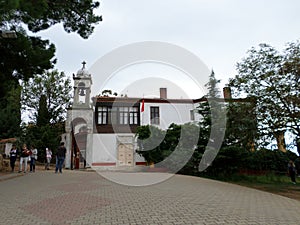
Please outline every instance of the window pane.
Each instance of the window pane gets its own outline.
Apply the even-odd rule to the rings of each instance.
[[[150,114],[151,124],[157,124],[158,126],[159,122],[159,107],[150,107]]]
[[[132,124],[138,124],[138,119],[137,121],[138,115],[138,109],[140,108],[136,107],[129,107],[129,123]]]
[[[103,120],[102,118],[103,122],[102,124],[107,124],[106,120],[107,122],[107,114],[105,113],[103,113]]]
[[[98,112],[98,124],[102,124],[102,112]]]
[[[119,107],[119,123],[122,124],[128,124],[128,107]]]
[[[190,110],[190,120],[194,121],[195,120],[194,111],[195,110]]]
[[[99,106],[101,107],[98,107],[98,124],[107,124],[108,114],[108,107],[103,106]]]

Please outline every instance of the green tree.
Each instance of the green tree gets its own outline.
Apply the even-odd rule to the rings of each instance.
[[[0,134],[0,138],[6,138],[17,137],[20,135],[21,129],[20,131],[21,115],[20,108],[21,106],[20,101],[21,87],[17,85],[16,84],[15,86],[13,82],[9,85],[10,88],[5,97],[0,100],[0,130],[1,130]]]
[[[39,157],[39,161],[43,161],[46,147],[51,149],[54,153],[62,135],[64,132],[64,122],[66,114],[66,109],[69,105],[71,96],[70,93],[72,88],[70,78],[67,78],[63,72],[59,73],[56,69],[52,71],[49,71],[30,79],[22,84],[23,88],[22,95],[23,110],[31,111],[32,117],[31,116],[32,122],[28,124],[23,124],[23,134],[21,138],[23,142],[27,143],[29,145],[35,145],[39,151],[38,155]]]
[[[237,64],[238,75],[234,78],[230,80],[230,85],[234,90],[236,95],[245,95],[256,99],[256,104],[258,127],[262,136],[274,136],[277,140],[278,148],[285,151],[284,134],[287,129],[295,135],[296,141],[300,141],[300,75],[299,71],[300,65],[300,41],[288,43],[284,51],[281,53],[271,46],[266,44],[260,44],[258,49],[252,48],[248,51],[247,55],[242,61]],[[300,150],[298,145],[298,151],[300,155]]]
[[[26,110],[31,111],[33,116],[32,120],[37,122],[37,125],[44,125],[48,123],[56,123],[64,121],[66,114],[66,110],[70,105],[71,93],[72,87],[70,78],[67,78],[65,74],[62,72],[59,73],[56,69],[36,76],[23,84],[23,91],[22,98],[23,108]]]
[[[47,41],[44,41],[39,38],[26,36],[23,32],[20,32],[17,39],[12,40],[10,39],[0,39],[0,80],[1,84],[0,91],[0,102],[2,114],[4,116],[0,116],[0,132],[2,137],[16,137],[19,132],[12,132],[20,129],[21,114],[20,103],[16,104],[15,100],[20,101],[20,96],[14,95],[14,100],[11,99],[11,90],[19,90],[19,95],[21,90],[19,84],[19,80],[25,80],[37,73],[41,73],[45,69],[50,69],[55,60],[52,60],[56,48]],[[10,113],[12,106],[14,109],[15,113]]]
[[[61,123],[47,124],[43,126],[37,126],[36,124],[30,123],[28,124],[23,124],[22,127],[22,134],[20,138],[20,143],[26,143],[28,146],[33,145],[38,149],[38,161],[43,162],[44,162],[45,158],[45,149],[46,147],[51,149],[54,155],[55,153],[58,145],[61,139],[61,134],[64,133],[64,123]]]
[[[200,132],[198,149],[199,153],[203,154],[199,166],[199,171],[202,171],[210,165],[216,156],[221,146],[224,137],[226,122],[226,108],[223,100],[220,96],[220,92],[218,88],[218,84],[221,80],[217,80],[213,71],[212,71],[210,76],[209,81],[206,85],[208,89],[208,93],[204,97],[197,108],[201,118],[199,122],[200,128]]]
[[[47,105],[47,98],[45,94],[42,94],[40,97],[39,102],[39,106],[37,114],[36,125],[39,127],[45,126],[45,125],[49,124],[50,120],[50,116]]]
[[[202,149],[202,153],[203,153],[208,142],[209,136],[211,131],[212,117],[212,113],[211,111],[212,107],[218,107],[218,104],[216,100],[220,97],[220,93],[218,87],[219,82],[220,84],[220,80],[216,79],[213,69],[210,75],[208,83],[204,85],[208,88],[208,93],[203,97],[203,101],[200,102],[198,107],[197,108],[198,112],[201,116],[201,120],[200,118],[199,124],[201,128],[201,138],[198,140],[202,142],[199,147]]]
[[[40,74],[46,69],[50,69],[57,60],[53,59],[55,53],[55,49],[54,45],[49,43],[49,41],[42,40],[38,37],[30,37],[26,35],[25,31],[21,30],[18,34],[18,39],[6,39],[0,38],[0,52],[1,50],[0,58],[1,62],[0,67],[0,80],[1,84],[14,81],[14,85],[18,85],[19,80],[27,80],[36,74]],[[0,89],[0,96],[4,96],[7,92],[6,86],[2,85]]]
[[[162,161],[167,155],[167,154],[163,151],[167,149],[162,149],[161,146],[162,140],[164,139],[166,132],[154,126],[147,125],[145,126],[141,126],[137,128],[136,137],[137,135],[138,141],[138,145],[139,149],[138,149],[137,153],[144,157],[145,161],[149,163],[157,163]]]
[[[11,109],[10,103],[6,105],[6,99],[9,98],[11,89],[16,89],[20,81],[26,81],[38,74],[42,74],[46,70],[52,69],[56,61],[54,57],[55,53],[55,46],[47,40],[42,40],[41,37],[28,35],[23,27],[26,26],[31,32],[37,32],[46,29],[58,23],[62,23],[66,32],[77,32],[82,38],[88,38],[93,31],[95,25],[102,20],[101,16],[94,15],[93,11],[99,6],[99,2],[95,2],[91,0],[70,1],[60,0],[42,0],[38,1],[28,0],[11,0],[7,1],[0,1],[0,31],[9,30],[15,31],[17,35],[17,39],[7,39],[0,37],[0,80],[1,84],[0,91],[0,96],[1,114],[9,115]],[[15,136],[17,133],[7,133],[8,130],[17,125],[16,122],[21,120],[20,113],[14,114],[19,116],[19,118],[9,120],[4,116],[0,116],[0,122],[3,126],[0,127],[0,133]]]
[[[102,93],[96,96],[101,97],[113,97],[113,96],[117,97],[118,95],[118,93],[117,92],[113,92],[112,90],[107,89],[105,90],[104,90],[101,92]]]
[[[22,23],[26,24],[31,32],[36,32],[47,29],[58,23],[62,23],[66,32],[77,32],[81,37],[86,38],[93,32],[95,24],[102,20],[101,16],[94,15],[93,10],[99,7],[100,3],[96,1],[90,0],[67,1],[65,0],[42,0],[38,1],[30,0],[11,0],[9,1],[0,1],[0,27],[7,26],[14,28]]]
[[[255,150],[256,142],[258,135],[257,123],[256,116],[255,99],[251,99],[245,98],[247,99],[238,99],[230,100],[227,104],[227,114],[226,133],[223,144],[224,147],[229,146],[234,146],[253,151]]]
[[[53,1],[41,0],[42,1],[14,0],[9,1],[0,1],[0,30],[10,29],[17,32],[17,39],[8,39],[0,38],[0,49],[1,53],[0,58],[1,62],[0,67],[0,82],[2,83],[11,79],[17,81],[20,79],[27,80],[36,74],[40,74],[45,70],[51,69],[57,60],[53,59],[56,47],[47,40],[43,40],[39,37],[33,36],[28,36],[23,28],[24,24],[27,25],[30,31],[35,32],[46,29],[57,23],[62,23],[67,32],[77,32],[81,37],[86,38],[93,32],[94,25],[101,21],[101,16],[97,16],[93,14],[93,10],[99,7],[99,2],[93,2],[92,0],[72,1],[57,0]],[[0,96],[4,96],[6,92],[2,85],[0,90]]]
[[[180,168],[188,163],[192,155],[196,145],[199,131],[199,127],[194,124],[187,123],[182,125],[171,124],[166,131],[164,131],[154,126],[140,126],[137,130],[138,144],[139,148],[137,151],[137,153],[144,157],[148,163],[155,163],[157,167],[166,168],[171,172],[177,172]]]
[[[221,80],[216,79],[214,71],[212,70],[211,74],[210,74],[208,83],[204,85],[208,88],[208,94],[205,96],[208,98],[219,98],[220,96],[220,92],[218,87],[218,83],[219,84]]]

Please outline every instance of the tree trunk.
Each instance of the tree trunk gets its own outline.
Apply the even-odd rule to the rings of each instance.
[[[284,138],[285,131],[276,131],[275,133],[274,131],[274,135],[275,137],[277,142],[277,146],[280,151],[284,152],[288,151],[286,149],[285,136]]]
[[[0,156],[0,171],[4,170],[4,166],[3,163],[4,165],[3,161],[3,157],[1,153]]]
[[[255,150],[255,142],[253,141],[249,141],[248,144],[248,146],[251,152],[255,152],[256,148]]]
[[[296,138],[296,145],[298,154],[300,157],[300,138]]]

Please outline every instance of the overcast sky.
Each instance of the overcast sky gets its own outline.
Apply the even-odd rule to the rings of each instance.
[[[221,87],[236,74],[234,65],[245,56],[248,49],[261,43],[267,43],[281,50],[287,42],[299,39],[300,35],[300,0],[294,0],[165,0],[100,0],[100,8],[95,12],[103,17],[103,21],[95,28],[95,32],[86,41],[76,34],[66,34],[60,24],[37,34],[43,37],[48,38],[55,44],[57,49],[56,56],[58,60],[56,68],[70,76],[79,69],[83,60],[87,62],[88,70],[101,57],[119,47],[137,42],[148,41],[160,41],[177,45],[197,55],[209,68],[214,70],[217,78],[222,80]],[[128,87],[121,87],[115,78],[114,83],[107,86],[117,92],[123,91]],[[92,74],[93,80],[97,80],[95,77],[100,75]],[[192,97],[201,97],[193,92]],[[158,66],[151,73],[158,71]],[[135,68],[130,68],[132,74]],[[137,70],[137,76],[141,71]]]

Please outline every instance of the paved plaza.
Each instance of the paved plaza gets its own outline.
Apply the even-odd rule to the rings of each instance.
[[[236,185],[196,177],[177,175],[171,177],[165,181],[160,183],[146,186],[131,186],[121,185],[104,178],[95,172],[64,170],[62,174],[56,174],[52,171],[37,171],[36,173],[14,174],[15,177],[2,177],[0,181],[0,199],[1,203],[0,214],[1,218],[0,224],[10,225],[17,224],[42,224],[46,225],[83,224],[112,224],[116,225],[127,224],[160,224],[164,225],[173,224],[267,224],[300,224],[300,201],[293,200],[285,197]],[[142,177],[147,180],[149,174],[137,173],[117,173],[118,178],[123,176],[123,180],[135,179],[135,177]]]

